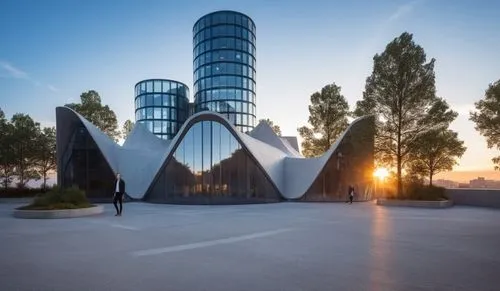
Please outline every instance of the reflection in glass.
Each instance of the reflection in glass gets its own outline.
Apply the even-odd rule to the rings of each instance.
[[[82,123],[78,123],[75,127],[71,135],[71,140],[64,151],[66,153],[61,160],[61,170],[60,174],[62,187],[67,187],[76,186],[80,189],[86,191],[86,196],[90,198],[108,198],[113,189],[114,174],[106,160],[92,137]]]
[[[161,119],[162,117],[162,113],[161,108],[154,108],[154,114],[153,118],[157,119]]]
[[[192,126],[193,133],[193,142],[194,146],[193,147],[193,172],[197,177],[201,175],[202,167],[202,153],[203,155],[202,146],[203,141],[202,138],[202,123],[197,123]]]
[[[212,130],[211,128],[212,122],[208,121],[202,121],[202,135],[203,140],[201,144],[203,148],[202,153],[202,165],[203,183],[202,187],[203,189],[203,193],[208,195],[212,190],[212,177],[211,168],[212,164],[211,160],[212,150],[211,146],[212,146],[211,140],[212,136]]]
[[[221,182],[221,169],[222,171],[221,162],[221,124],[217,122],[212,122],[212,162],[211,164],[213,179],[214,195],[216,196],[220,195],[222,189]]]
[[[165,167],[160,171],[159,177],[154,183],[151,191],[146,195],[146,199],[150,201],[172,203],[213,204],[270,202],[280,201],[280,195],[268,178],[247,152],[225,126],[215,121],[200,121],[192,126],[178,144],[172,156],[167,162]]]
[[[373,118],[366,118],[352,126],[348,134],[346,134],[336,151],[332,155],[321,172],[314,181],[301,200],[312,201],[346,201],[348,197],[347,192],[348,186],[351,185],[355,188],[354,200],[358,201],[371,200],[373,180],[373,165],[374,133],[375,127]]]

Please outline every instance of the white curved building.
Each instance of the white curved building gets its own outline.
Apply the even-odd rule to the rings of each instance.
[[[220,204],[272,202],[287,200],[312,201],[342,201],[346,199],[348,185],[354,185],[356,192],[356,200],[371,200],[372,186],[374,134],[374,117],[364,117],[354,120],[346,130],[324,155],[314,158],[305,158],[298,152],[296,138],[277,136],[264,121],[248,133],[242,133],[221,114],[208,111],[197,113],[188,118],[172,140],[164,140],[151,133],[142,123],[136,125],[121,147],[78,113],[67,107],[56,107],[57,136],[58,184],[64,187],[75,185],[86,191],[89,198],[109,198],[113,193],[115,173],[120,172],[126,183],[126,195],[132,199],[163,203]]]

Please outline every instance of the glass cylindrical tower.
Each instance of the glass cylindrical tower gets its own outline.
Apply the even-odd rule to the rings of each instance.
[[[135,118],[136,122],[144,124],[149,130],[160,138],[165,139],[171,139],[175,136],[182,125],[188,117],[189,101],[189,88],[184,84],[177,81],[161,79],[149,79],[138,82],[135,86]]]
[[[194,92],[195,112],[209,110],[218,112],[226,116],[241,132],[246,132],[254,128],[256,121],[256,27],[252,19],[242,13],[231,11],[216,11],[200,18],[193,27],[193,46]]]

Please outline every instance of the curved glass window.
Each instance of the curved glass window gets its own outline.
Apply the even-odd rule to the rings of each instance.
[[[372,199],[373,189],[373,168],[374,138],[375,124],[373,118],[368,118],[353,125],[350,130],[345,136],[337,149],[332,155],[322,170],[316,178],[301,200],[306,201],[346,201],[348,197],[348,190],[349,184],[353,186],[355,190],[354,198],[358,201],[364,201]]]
[[[256,32],[254,22],[247,16],[241,13],[232,11],[218,11],[204,16],[197,21],[193,28],[193,67],[195,112],[206,110],[216,111],[220,113],[233,112],[238,113],[230,118],[239,130],[247,131],[254,128],[256,116],[254,110],[256,103],[255,97],[256,87],[256,53],[255,38]],[[243,101],[251,104],[236,103],[232,106],[224,101]]]
[[[222,124],[216,121],[199,121],[191,127],[179,142],[174,152],[167,162],[166,166],[161,171],[145,198],[150,201],[169,203],[208,204],[229,204],[269,202],[276,202],[281,200],[281,196],[261,169],[230,131]]]
[[[145,80],[136,84],[135,89],[135,110],[136,122],[145,124],[148,129],[160,138],[167,139],[172,139],[177,133],[177,128],[180,128],[187,118],[188,114],[189,94],[189,88],[184,84],[176,81],[159,79],[153,80]]]
[[[70,142],[68,142],[64,151],[66,153],[60,162],[61,166],[60,171],[57,175],[61,175],[61,187],[67,187],[76,186],[85,191],[87,197],[92,198],[100,198],[109,197],[109,193],[112,193],[114,186],[108,182],[113,180],[115,175],[94,140],[85,127],[81,122],[76,122],[71,134]]]

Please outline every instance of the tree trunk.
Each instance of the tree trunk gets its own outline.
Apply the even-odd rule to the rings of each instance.
[[[397,195],[400,196],[402,195],[402,164],[400,152],[400,148],[398,145],[397,167]]]
[[[2,187],[3,185],[4,189],[7,189],[7,182],[8,178],[6,174],[7,172],[8,171],[3,171],[3,169],[1,166],[0,169],[2,169],[2,177],[1,175],[2,183]]]
[[[24,186],[24,169],[22,165],[19,168],[19,178],[18,176],[19,182],[19,187],[20,185],[22,189]]]
[[[397,138],[398,142],[397,147],[397,195],[400,196],[402,195],[402,166],[401,147],[401,119],[400,117],[399,124],[397,135],[398,134]]]
[[[20,156],[19,159],[19,177],[18,175],[19,182],[18,186],[21,186],[22,189],[24,186],[24,173],[23,160],[24,158],[23,153],[23,149],[21,144],[19,147]]]
[[[1,178],[3,179],[2,183],[5,190],[8,188],[8,183],[9,185],[8,181],[9,177],[6,175]]]
[[[397,195],[400,196],[402,195],[402,161],[401,150],[402,122],[403,115],[402,109],[403,111],[402,104],[402,99],[403,99],[401,95],[402,93],[398,96],[398,121],[397,140],[398,144],[397,145]]]
[[[428,185],[432,186],[433,184],[433,172],[431,169],[430,174],[430,178],[429,176],[430,184]]]
[[[46,188],[46,184],[47,178],[46,171],[44,171],[43,174],[43,189],[45,192]]]

